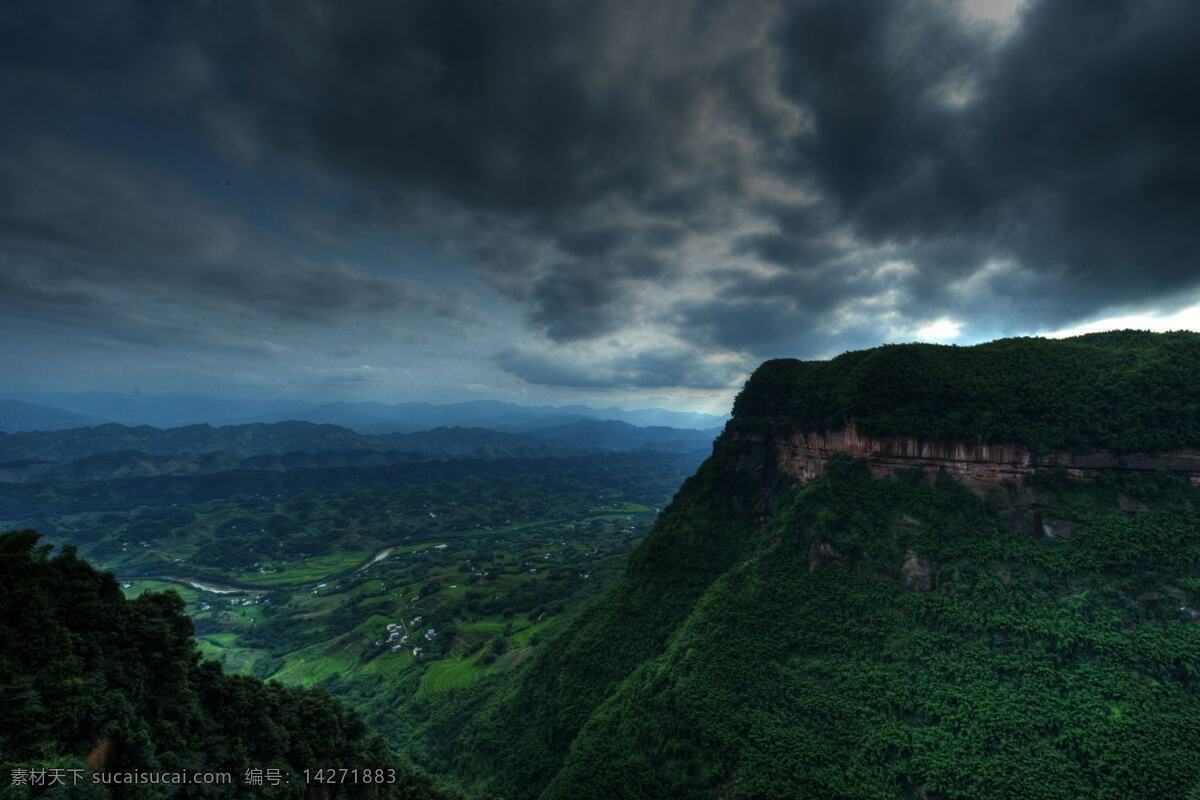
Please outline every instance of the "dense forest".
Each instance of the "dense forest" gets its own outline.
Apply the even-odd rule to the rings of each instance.
[[[32,531],[0,534],[0,730],[0,766],[5,784],[0,796],[157,798],[162,797],[384,797],[412,799],[444,797],[431,781],[400,761],[382,741],[323,691],[300,689],[224,674],[217,664],[200,660],[180,598],[175,593],[149,593],[127,602],[113,576],[96,571],[68,548],[56,553]],[[222,772],[231,776],[227,783],[160,786],[95,784],[85,767],[101,774],[155,773],[188,774]],[[346,768],[370,775],[369,781],[349,780],[343,785],[315,783],[316,770]],[[60,783],[45,777],[37,787],[13,776],[21,772],[59,775]],[[254,772],[275,775],[277,783],[247,785]]]
[[[1025,491],[983,499],[944,474],[913,471],[896,478],[874,478],[864,463],[839,455],[822,476],[802,485],[777,470],[767,442],[727,435],[660,516],[654,530],[631,555],[625,574],[536,654],[526,668],[502,682],[480,681],[402,718],[381,707],[368,716],[425,767],[456,781],[466,792],[518,798],[955,798],[1183,798],[1200,796],[1200,767],[1189,745],[1200,733],[1200,577],[1200,491],[1183,476],[1122,471],[1084,482],[1050,469],[1032,475]],[[1106,411],[1127,422],[1128,437],[1105,440],[1112,448],[1151,448],[1162,408],[1174,432],[1198,429],[1182,379],[1195,337],[1120,334],[1061,342],[1005,341],[981,350],[1044,352],[1060,367],[1062,393],[1082,397],[1096,363],[1083,358],[1091,349],[1123,351],[1126,390],[1135,375],[1142,389],[1126,411],[1112,398]],[[730,427],[810,425],[781,415],[779,409],[804,409],[816,387],[799,379],[809,365],[772,361],[749,382]],[[1066,446],[1069,429],[1101,442],[1105,428],[1074,427],[1076,417],[1056,417],[1055,403],[1018,407],[997,396],[1003,430],[1034,445]],[[934,403],[927,408],[900,405],[893,432],[951,435]],[[867,362],[926,351],[882,348],[845,359]],[[955,383],[955,359],[971,350],[933,349],[946,357],[944,382]],[[862,386],[845,408],[872,408],[871,389]],[[1078,370],[1061,371],[1078,356]]]
[[[1161,334],[1119,330],[1059,340],[1035,338],[1004,339],[970,347],[924,344],[890,345],[843,354],[829,361],[773,360],[757,369],[735,403],[734,420],[740,430],[822,432],[854,423],[862,433],[874,436],[914,436],[932,439],[1016,443],[1041,451],[1089,451],[1147,452],[1200,446],[1200,334],[1189,332]]]
[[[1195,568],[1200,559],[1200,504],[1195,490],[1171,478],[1123,479],[1082,486],[1049,476],[1040,485],[1055,535],[1014,534],[1009,520],[954,483],[872,479],[862,463],[842,458],[823,478],[781,497],[781,509],[747,545],[747,556],[712,582],[654,655],[638,663],[593,709],[541,797],[698,797],[1153,798],[1186,797],[1200,785],[1200,768],[1187,744],[1200,734],[1198,590]],[[1132,498],[1144,509],[1133,515],[1121,510],[1120,497]]]

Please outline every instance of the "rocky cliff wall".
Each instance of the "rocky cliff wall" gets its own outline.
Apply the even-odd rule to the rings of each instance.
[[[1036,454],[1019,445],[931,441],[908,437],[873,438],[861,435],[852,425],[844,429],[821,434],[799,433],[770,439],[778,469],[805,482],[820,475],[829,459],[838,453],[866,460],[875,475],[894,475],[900,470],[917,469],[932,473],[944,471],[964,483],[1003,484],[1021,484],[1025,477],[1038,470],[1063,469],[1069,476],[1080,478],[1110,470],[1167,471],[1187,476],[1195,485],[1200,485],[1200,451],[1186,450],[1155,454],[1070,453],[1056,452]]]
[[[1067,476],[1080,479],[1094,477],[1105,471],[1168,471],[1188,478],[1193,485],[1200,486],[1200,450],[1183,450],[1153,454],[1074,453],[1056,452],[1036,454],[1019,445],[925,440],[912,437],[870,437],[862,435],[852,425],[840,430],[823,433],[800,433],[771,437],[734,433],[734,438],[766,446],[766,457],[773,460],[775,469],[805,483],[822,474],[830,459],[839,453],[865,460],[874,476],[893,476],[908,470],[920,470],[931,480],[942,471],[972,491],[998,505],[1020,513],[1014,523],[1020,528],[1042,529],[1036,489],[1026,483],[1026,478],[1039,470],[1062,469]]]

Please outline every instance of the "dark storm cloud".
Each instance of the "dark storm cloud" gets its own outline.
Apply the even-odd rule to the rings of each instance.
[[[759,108],[766,51],[761,46],[769,5],[730,6],[675,1],[653,4],[531,2],[225,6],[204,17],[196,35],[216,57],[219,116],[272,146],[290,149],[371,186],[399,214],[435,228],[465,210],[469,235],[488,238],[490,256],[479,264],[497,287],[529,307],[527,318],[554,341],[574,341],[610,332],[625,323],[624,302],[648,281],[662,281],[683,268],[672,250],[690,229],[705,225],[721,196],[737,191],[749,157],[732,128],[750,118],[764,121],[755,136],[771,135],[772,115]],[[465,230],[455,225],[447,236],[461,237]]]
[[[949,313],[993,331],[1057,326],[1129,302],[1173,303],[1200,285],[1194,220],[1200,217],[1200,159],[1194,146],[1200,127],[1200,57],[1190,33],[1200,29],[1200,5],[1181,2],[1029,2],[1006,39],[946,5],[924,2],[837,2],[795,5],[777,30],[783,62],[782,90],[813,121],[811,130],[800,136],[789,179],[812,190],[802,202],[769,208],[776,232],[741,237],[732,250],[783,268],[785,274],[748,273],[708,302],[681,307],[683,327],[694,326],[712,341],[762,354],[820,351],[821,332],[837,326],[829,310],[877,297],[877,281],[861,271],[863,259],[905,261],[914,267],[893,286],[900,310],[918,321]],[[989,261],[1006,264],[1002,270],[984,270]]]
[[[128,161],[116,160],[73,146],[43,142],[20,153],[0,154],[0,264],[5,269],[0,307],[34,309],[43,317],[56,313],[128,314],[102,299],[116,289],[141,291],[148,300],[157,291],[191,304],[217,303],[268,314],[285,320],[321,322],[341,317],[421,311],[434,315],[461,315],[453,302],[412,281],[372,274],[345,263],[323,262],[273,246],[270,237],[178,182]],[[162,329],[151,334],[161,339]]]
[[[882,4],[869,0],[824,1],[797,4],[776,31],[784,62],[780,82],[785,95],[807,110],[813,123],[812,132],[798,140],[798,166],[804,178],[815,179],[825,200],[840,217],[854,219],[884,213],[873,208],[883,192],[922,184],[930,167],[953,154],[949,146],[958,114],[947,102],[949,92],[973,79],[977,65],[990,48],[986,30],[967,24],[955,6],[923,0],[896,0]],[[903,210],[919,215],[923,211],[905,205]]]
[[[1078,2],[1045,3],[1028,12],[1024,33],[1007,48],[984,85],[989,99],[986,117],[980,120],[979,161],[991,168],[986,186],[995,196],[1000,220],[987,230],[1000,234],[1023,264],[1062,268],[1064,284],[1096,304],[1118,292],[1133,299],[1193,288],[1199,278],[1195,220],[1200,217],[1200,154],[1194,145],[1200,137],[1200,58],[1193,34],[1200,29],[1200,6],[1194,3],[1091,4]]]
[[[255,18],[261,24],[280,27],[254,66],[249,98],[309,151],[364,175],[494,212],[529,216],[539,234],[570,258],[540,269],[529,293],[530,320],[563,342],[608,333],[622,325],[621,305],[640,279],[662,279],[662,256],[642,257],[659,205],[682,187],[695,205],[667,218],[686,227],[706,223],[707,202],[754,202],[753,166],[777,166],[798,186],[812,187],[817,201],[777,208],[778,234],[743,235],[730,250],[815,275],[787,294],[801,311],[861,295],[864,283],[828,275],[824,265],[854,255],[830,239],[839,228],[872,245],[889,244],[916,258],[911,301],[932,310],[949,306],[943,287],[981,267],[983,251],[1060,278],[1058,315],[1065,320],[1120,298],[1149,299],[1196,284],[1194,251],[1200,167],[1195,148],[1200,67],[1189,31],[1200,29],[1200,6],[1182,2],[1055,2],[1030,5],[1007,41],[951,4],[909,0],[887,3],[841,0],[786,5],[768,30],[782,67],[776,77],[760,54],[752,23],[723,28],[735,17],[776,13],[769,7],[675,4],[653,15],[625,4],[420,5],[400,19],[391,7]],[[785,141],[787,112],[766,100],[772,81],[812,126]],[[703,129],[727,118],[745,130],[736,147]],[[606,220],[605,202],[625,213],[619,224]]]
[[[1200,27],[1200,7],[1190,3],[1120,3],[1052,2],[1029,7],[1019,29],[976,76],[975,101],[940,123],[942,145],[931,135],[904,154],[905,173],[841,196],[854,211],[859,228],[873,237],[900,236],[920,242],[939,237],[988,242],[1041,272],[1060,269],[1093,282],[1102,295],[1116,288],[1153,292],[1173,288],[1173,278],[1194,270],[1195,262],[1181,263],[1178,256],[1195,234],[1179,223],[1194,218],[1199,198],[1195,142],[1200,114],[1197,106],[1199,58],[1188,33]]]
[[[685,348],[666,349],[649,349],[633,354],[602,356],[585,359],[529,351],[505,350],[497,356],[498,363],[506,371],[532,384],[590,389],[615,388],[653,389],[683,386],[700,389],[726,389],[733,381],[746,377],[738,364],[714,362],[704,359],[701,352]]]
[[[983,336],[1058,327],[1128,304],[1170,305],[1200,288],[1195,220],[1200,217],[1200,49],[1200,5],[1186,0],[1029,0],[1009,24],[980,19],[953,0],[806,0],[802,2],[530,2],[26,4],[0,11],[0,90],[14,122],[0,136],[0,247],[10,307],[104,306],[105,286],[147,286],[325,324],[382,313],[465,314],[451,289],[432,289],[421,279],[308,253],[279,219],[305,204],[368,229],[400,229],[458,257],[519,309],[508,338],[538,344],[505,347],[492,363],[529,383],[583,388],[716,387],[767,355],[814,355],[911,335],[921,325],[946,316]],[[260,197],[241,196],[237,210],[213,197],[204,159],[215,159],[236,176],[258,177]],[[630,351],[618,359],[596,345],[611,339]]]

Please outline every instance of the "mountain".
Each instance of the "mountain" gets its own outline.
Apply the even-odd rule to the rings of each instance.
[[[477,790],[515,798],[997,798],[1200,797],[1200,765],[1191,748],[1200,724],[1200,334],[1121,332],[1062,340],[1014,339],[966,348],[925,345],[887,346],[819,362],[768,361],[749,379],[711,456],[677,493],[616,584],[543,648],[508,687],[462,691],[449,712],[435,713],[417,758]],[[381,710],[375,724],[416,733]]]
[[[133,426],[147,425],[166,428],[201,424],[224,425],[297,419],[296,414],[312,404],[283,400],[269,400],[231,399],[189,394],[146,395],[104,391],[91,392],[30,395],[24,399],[56,406],[86,416],[92,420],[89,424],[109,422]]]
[[[390,434],[368,442],[370,449],[353,449],[257,453],[247,456],[220,450],[176,455],[152,455],[134,450],[95,453],[66,463],[30,458],[0,463],[0,483],[50,481],[83,481],[141,477],[208,475],[236,470],[261,471],[284,471],[296,469],[324,469],[340,467],[380,467],[426,460],[466,458],[481,459],[562,457],[580,452],[571,447],[543,442],[535,438],[478,429],[437,429],[414,434]],[[390,444],[396,449],[383,449]]]
[[[544,457],[562,449],[532,436],[496,431],[484,428],[470,427],[440,427],[434,429],[404,434],[398,433],[376,435],[373,439],[379,446],[406,452],[425,453],[448,457]]]
[[[1184,332],[1156,335],[1134,331],[1121,331],[1057,340],[1026,338],[1002,340],[979,346],[894,345],[845,354],[828,362],[805,362],[784,359],[765,363],[756,374],[755,391],[740,397],[734,414],[761,430],[828,431],[854,423],[862,433],[877,436],[914,436],[942,441],[982,441],[1020,444],[1037,450],[1136,452],[1200,447],[1200,350],[1196,334]]]
[[[581,419],[570,423],[543,428],[536,428],[528,431],[529,435],[545,442],[553,442],[583,449],[613,449],[617,450],[648,449],[677,451],[708,450],[720,430],[700,430],[663,427],[639,427],[615,420]]]
[[[31,532],[0,534],[0,641],[5,642],[0,660],[4,702],[0,704],[0,766],[7,775],[56,770],[65,787],[44,796],[129,798],[298,796],[310,770],[369,770],[387,781],[374,780],[369,796],[413,800],[445,797],[430,780],[396,758],[378,737],[368,734],[362,722],[321,691],[298,689],[225,674],[215,662],[201,662],[181,598],[175,593],[150,593],[127,601],[112,574],[96,572],[69,548],[55,554]],[[149,773],[225,773],[220,785],[190,785],[184,791],[164,777],[131,790],[128,776],[121,784],[103,784],[91,774]],[[279,785],[297,786],[288,794],[273,792],[270,779],[262,786],[247,785],[249,769],[277,772]],[[304,797],[334,797],[327,787],[311,787]]]
[[[680,428],[705,429],[720,426],[724,420],[721,416],[656,409],[627,410],[615,407],[597,408],[581,405],[557,407],[551,406],[525,406],[497,401],[474,401],[454,404],[407,403],[389,404],[374,402],[352,403],[345,402],[329,403],[296,413],[293,418],[316,422],[337,424],[366,433],[412,432],[438,427],[468,426],[519,432],[585,419],[614,420],[637,426],[666,426]]]
[[[217,427],[198,425],[163,430],[147,426],[133,428],[115,424],[59,431],[0,433],[0,483],[60,480],[81,481],[136,477],[205,475],[234,470],[274,471],[339,467],[375,467],[432,459],[549,458],[576,455],[591,451],[642,450],[685,453],[708,452],[716,432],[665,428],[641,428],[614,421],[580,420],[571,424],[523,433],[502,432],[483,428],[445,427],[411,433],[368,435],[337,426],[294,421]]]
[[[555,440],[477,428],[441,428],[407,434],[366,435],[334,425],[292,421],[216,427],[197,425],[166,429],[143,426],[134,428],[113,424],[71,430],[0,434],[0,462],[72,462],[107,454],[171,460],[220,453],[236,459],[302,453],[314,454],[364,451],[435,455],[441,457],[542,457],[562,448]]]
[[[317,452],[331,450],[372,449],[376,446],[371,439],[344,428],[303,422],[284,422],[215,427],[206,424],[164,429],[147,426],[130,427],[114,424],[60,431],[0,434],[0,461],[35,459],[68,462],[103,453],[134,451],[151,456],[177,456],[224,452],[243,457],[265,454],[278,454],[296,451]]]
[[[596,408],[584,405],[554,406],[529,406],[490,400],[445,404],[418,402],[387,403],[375,402],[333,402],[316,404],[302,401],[233,399],[181,394],[150,396],[112,392],[90,392],[71,394],[32,394],[11,392],[31,404],[36,403],[64,409],[60,414],[77,414],[82,420],[52,427],[77,427],[108,422],[126,425],[168,428],[205,424],[223,426],[268,422],[297,421],[336,425],[367,434],[421,431],[439,427],[480,427],[509,431],[559,424],[585,418],[622,421],[632,425],[706,429],[723,425],[725,416],[651,408],[629,410],[617,407]],[[0,403],[0,423],[4,422],[3,407]],[[13,430],[32,430],[24,426]]]
[[[618,407],[594,408],[583,406],[566,406],[558,409],[564,413],[577,413],[585,417],[590,417],[602,420],[610,419],[641,427],[661,427],[706,430],[718,428],[724,424],[729,416],[689,412],[681,412],[655,408],[626,410]]]
[[[0,398],[0,432],[56,430],[66,428],[81,427],[98,423],[98,419],[57,408],[32,404],[20,401]]]
[[[175,476],[209,474],[242,468],[248,460],[229,453],[213,452],[196,455],[149,455],[143,452],[127,451],[97,453],[64,463],[37,459],[24,459],[0,463],[0,483],[51,481],[84,481],[167,475]]]

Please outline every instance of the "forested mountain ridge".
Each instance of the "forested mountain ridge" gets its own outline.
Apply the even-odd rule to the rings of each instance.
[[[707,450],[716,432],[656,427],[642,428],[615,421],[580,420],[573,423],[517,433],[470,427],[444,427],[410,433],[363,434],[335,425],[304,422],[259,423],[218,427],[200,425],[163,429],[147,426],[130,427],[114,424],[64,430],[9,433],[0,432],[0,480],[40,480],[47,472],[50,478],[118,477],[133,468],[136,474],[201,474],[229,469],[275,469],[301,466],[370,465],[399,462],[420,456],[442,458],[534,458],[594,451],[646,449],[674,451]],[[63,471],[60,466],[79,464]]]
[[[941,441],[960,441],[1013,444],[1039,451],[1093,452],[1103,450],[1124,453],[1200,448],[1200,334],[1183,331],[1161,334],[1133,331],[1117,331],[1057,340],[1034,338],[1004,339],[970,347],[924,344],[889,345],[846,353],[827,361],[772,360],[761,365],[734,403],[734,428],[763,433],[820,433],[841,429],[851,422],[867,436],[910,436]]]
[[[10,400],[0,396],[0,430],[29,431],[112,423],[134,426],[151,425],[162,428],[199,425],[232,426],[293,420],[346,427],[363,434],[422,431],[442,427],[473,427],[516,432],[562,424],[581,419],[617,420],[636,426],[667,426],[677,428],[707,429],[721,425],[726,416],[652,408],[632,409],[580,405],[562,406],[527,406],[492,400],[482,400],[444,404],[421,402],[326,402],[318,405],[287,399],[254,400],[249,398],[233,399],[196,395],[171,395],[149,396],[97,391],[78,393],[50,393]]]
[[[323,692],[291,688],[223,674],[217,663],[201,661],[178,594],[150,593],[128,602],[111,574],[96,572],[69,548],[56,554],[31,531],[0,534],[0,692],[0,765],[8,785],[14,770],[63,770],[67,784],[52,796],[134,798],[301,797],[444,798],[433,782],[404,764],[356,718]],[[95,785],[85,768],[100,773],[228,773],[229,781],[216,786]],[[304,772],[333,768],[369,770],[387,780],[310,786]],[[280,785],[247,785],[250,770],[279,770]],[[24,798],[27,787],[9,784],[0,795]]]
[[[342,468],[380,468],[417,462],[463,460],[540,459],[576,455],[576,450],[536,444],[511,447],[482,444],[457,455],[459,448],[450,443],[445,450],[393,450],[377,449],[331,450],[311,452],[298,451],[276,454],[270,453],[244,457],[220,451],[191,455],[149,455],[136,451],[101,453],[65,463],[28,459],[0,464],[0,483],[69,482],[174,476],[207,476],[231,471],[272,472]]]
[[[940,467],[873,472],[868,462],[834,452],[818,474],[797,476],[782,467],[774,439],[853,425],[880,435],[940,437],[1080,452],[1096,446],[1119,453],[1191,447],[1200,424],[1195,335],[1124,333],[1059,341],[1011,340],[970,348],[887,347],[824,362],[769,362],[751,378],[713,455],[681,489],[616,584],[541,652],[509,689],[459,701],[472,722],[448,716],[417,757],[433,771],[455,776],[468,788],[512,797],[715,798],[1156,798],[1200,796],[1200,767],[1186,743],[1200,736],[1200,623],[1200,491],[1184,477],[1152,470],[1103,470],[1077,475],[1056,467],[1034,468],[1020,480],[1038,499],[1035,519],[1014,526],[1020,506],[977,492]],[[854,381],[832,374],[833,368],[874,363],[887,369],[858,371]],[[877,404],[872,376],[900,381],[880,392],[893,406]]]
[[[72,461],[99,454],[132,451],[154,456],[200,455],[212,452],[225,452],[241,457],[302,451],[311,452],[350,449],[369,449],[375,446],[372,439],[345,428],[304,422],[280,422],[217,427],[204,424],[163,429],[145,425],[131,427],[114,423],[68,430],[20,432],[0,435],[0,462],[31,458],[61,462]]]

